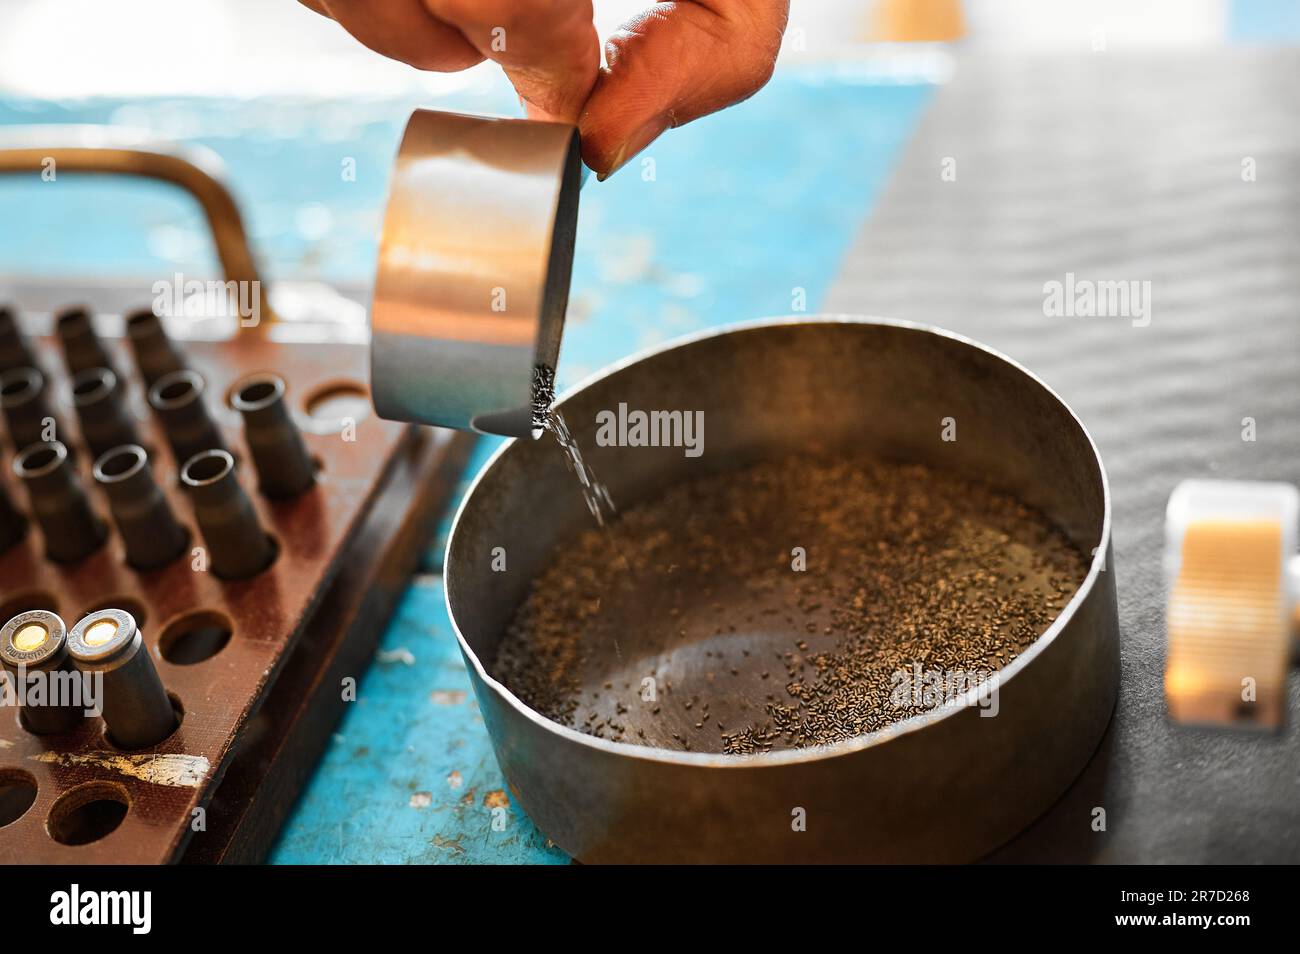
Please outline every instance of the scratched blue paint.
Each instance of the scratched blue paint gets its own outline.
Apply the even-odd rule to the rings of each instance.
[[[273,860],[282,863],[459,863],[487,860],[503,863],[567,862],[508,800],[507,789],[491,751],[465,668],[444,610],[441,582],[435,578],[419,577],[406,593],[385,635],[377,659],[360,679],[357,695],[312,780],[282,833]]]

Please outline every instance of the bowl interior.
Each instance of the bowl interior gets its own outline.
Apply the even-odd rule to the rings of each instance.
[[[800,452],[865,452],[954,472],[1000,489],[1042,512],[1087,556],[1102,544],[1105,519],[1104,479],[1092,443],[1075,417],[1047,388],[1005,358],[961,339],[912,326],[866,320],[817,319],[758,323],[687,341],[623,365],[566,396],[558,406],[588,463],[621,509],[651,497],[677,481]],[[508,623],[533,581],[570,537],[595,525],[559,446],[548,438],[512,442],[480,477],[459,514],[449,543],[446,577],[449,605],[460,634],[489,672]],[[629,409],[704,412],[697,457],[680,447],[602,446],[596,440],[599,414],[617,414],[621,403]],[[716,667],[714,651],[743,648],[756,666],[789,643],[789,628],[752,628],[675,647],[673,668],[682,680],[705,677]],[[604,661],[591,675],[594,690],[606,683],[637,686],[648,654],[663,649],[632,644],[587,647]],[[744,593],[723,596],[742,605]]]

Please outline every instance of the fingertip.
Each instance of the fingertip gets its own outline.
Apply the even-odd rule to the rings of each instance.
[[[602,71],[580,119],[584,159],[604,181],[669,129],[741,101],[763,86],[771,76],[785,19],[785,0],[772,0],[749,9],[745,18],[724,16],[704,4],[661,4],[645,12],[627,23],[605,43],[607,67]]]
[[[598,181],[603,181],[608,178],[612,171],[611,157],[603,147],[590,141],[580,126],[580,147],[583,162],[597,175]]]
[[[597,174],[599,182],[607,179],[645,148],[672,124],[665,113],[660,91],[636,82],[636,77],[604,70],[601,74],[578,120],[583,160]]]
[[[593,121],[591,108],[587,107],[578,117],[581,156],[585,165],[597,174],[598,181],[604,181],[611,172],[611,161],[613,157],[611,150],[611,141],[600,126]]]

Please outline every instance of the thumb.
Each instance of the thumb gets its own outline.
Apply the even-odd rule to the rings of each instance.
[[[607,68],[602,70],[579,118],[584,161],[604,180],[665,131],[741,101],[760,89],[770,79],[786,23],[789,0],[687,0],[659,3],[623,26],[606,44]]]

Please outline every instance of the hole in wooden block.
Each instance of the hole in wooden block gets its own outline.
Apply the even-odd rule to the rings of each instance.
[[[17,769],[0,769],[0,829],[20,819],[34,802],[37,794],[37,786],[34,777],[27,772]]]
[[[35,590],[29,590],[10,597],[0,604],[0,625],[17,615],[33,610],[43,610],[58,614],[58,602],[56,597],[47,591]]]
[[[125,817],[130,805],[128,793],[124,786],[110,782],[98,781],[84,784],[66,793],[53,806],[47,819],[47,830],[51,838],[61,844],[73,846],[88,844],[102,839],[117,829]]]
[[[193,665],[204,661],[216,655],[226,646],[232,636],[233,626],[228,617],[221,613],[207,610],[200,610],[184,614],[168,623],[159,638],[160,653],[167,662],[178,665]]]
[[[371,414],[371,404],[368,390],[361,383],[340,380],[324,383],[306,395],[303,406],[312,430],[318,433],[329,433],[341,429],[347,421],[358,422]]]

